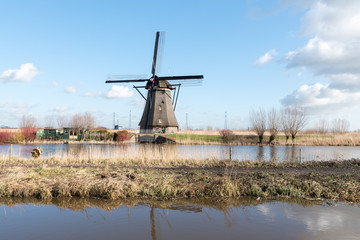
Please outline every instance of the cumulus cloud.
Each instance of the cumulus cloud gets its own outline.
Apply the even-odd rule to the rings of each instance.
[[[66,93],[75,93],[76,92],[76,88],[72,86],[66,86],[64,89]]]
[[[19,68],[15,69],[9,69],[5,71],[0,74],[0,81],[5,82],[30,82],[34,77],[40,73],[35,66],[31,63],[24,63],[26,64],[22,64]]]
[[[317,83],[310,85],[304,85],[287,96],[283,98],[281,102],[286,106],[297,105],[307,108],[310,112],[319,113],[330,110],[333,111],[340,110],[345,108],[359,106],[360,94],[360,1],[354,0],[343,1],[329,0],[317,0],[308,3],[308,10],[302,19],[302,28],[300,33],[304,36],[310,37],[306,45],[302,48],[290,51],[282,58],[286,63],[287,68],[300,68],[307,69],[313,72],[315,76],[321,76],[328,80],[328,84],[323,84]]]
[[[108,98],[125,98],[133,96],[133,92],[127,87],[122,86],[118,85],[113,85],[111,89],[103,94],[103,97]]]
[[[353,92],[345,91],[338,89],[332,88],[328,85],[318,83],[311,85],[306,85],[306,84],[302,86],[291,94],[288,95],[281,100],[281,103],[286,106],[300,106],[304,108],[308,114],[326,113],[326,112],[330,113],[337,110],[351,107],[360,106],[360,92]]]
[[[109,99],[126,98],[133,96],[135,94],[127,87],[126,87],[118,85],[113,85],[111,89],[110,90],[105,92],[100,92],[102,91],[95,93],[88,92],[84,94],[83,95],[83,96],[88,97],[101,97]]]
[[[254,63],[258,65],[263,65],[271,61],[273,58],[277,53],[275,49],[273,49],[267,52],[262,56],[258,58],[258,60]]]

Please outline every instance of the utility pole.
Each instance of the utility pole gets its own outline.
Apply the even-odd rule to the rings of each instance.
[[[131,129],[131,111],[130,109],[129,116],[129,129]]]
[[[115,121],[115,112],[113,112],[113,127],[115,130],[115,124],[116,126]]]
[[[226,130],[228,128],[227,125],[227,112],[225,112],[225,120],[224,129]]]

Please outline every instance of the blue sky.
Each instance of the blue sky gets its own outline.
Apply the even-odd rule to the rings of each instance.
[[[283,108],[293,106],[304,108],[309,117],[308,128],[314,126],[319,119],[343,118],[350,121],[351,129],[360,129],[359,107],[360,103],[360,3],[353,1],[318,0],[308,1],[272,0],[242,1],[87,1],[3,0],[0,4],[0,124],[17,128],[22,115],[33,114],[41,127],[51,122],[56,126],[56,117],[88,112],[93,114],[99,126],[112,127],[114,111],[121,126],[128,127],[130,109],[132,113],[132,127],[136,127],[142,114],[144,102],[130,84],[118,86],[104,83],[108,74],[132,75],[143,74],[150,76],[155,35],[156,31],[165,31],[166,35],[160,75],[184,75],[201,74],[205,77],[202,86],[181,88],[176,114],[180,127],[184,129],[187,112],[189,126],[195,128],[224,128],[224,113],[227,112],[227,124],[229,128],[246,129],[250,126],[248,116],[251,109]]]

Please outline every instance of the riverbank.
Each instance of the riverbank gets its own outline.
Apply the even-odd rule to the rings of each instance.
[[[175,134],[160,134],[160,135],[170,139],[181,145],[259,145],[258,138],[255,132],[250,130],[218,131],[189,130],[185,131],[180,131]],[[276,138],[271,144],[273,145],[286,146],[290,145],[305,146],[360,146],[360,132],[334,133],[326,133],[322,134],[311,131],[302,131],[297,134],[294,142],[290,139],[286,140],[284,133],[280,132]],[[0,141],[1,144],[31,144],[29,145],[38,144],[62,144],[66,143],[77,144],[105,144],[114,145],[131,144],[137,142],[136,136],[137,132],[133,130],[131,133],[133,135],[130,140],[122,141],[113,141],[112,138],[105,140],[98,141],[92,140],[80,141],[58,140],[40,140],[26,141],[22,140],[4,141]],[[265,131],[262,145],[268,145],[270,134],[268,131]]]
[[[0,167],[0,198],[15,197],[23,198],[34,197],[40,199],[65,198],[77,197],[85,198],[122,199],[132,199],[136,198],[161,200],[194,198],[198,199],[205,198],[224,200],[232,198],[253,197],[263,199],[276,199],[280,198],[342,200],[353,202],[360,202],[360,160],[321,162],[288,163],[220,161],[214,160],[200,164],[191,161],[181,162],[154,163],[150,164],[141,160],[128,163],[108,164],[105,160],[96,164],[84,162],[72,163],[57,161],[33,160],[28,162],[16,161],[2,161]]]
[[[167,136],[175,141],[179,144],[199,144],[203,145],[208,144],[216,144],[239,145],[258,145],[258,137],[254,131],[232,131],[230,135],[224,136],[218,131],[188,131],[186,132],[181,132],[177,134],[168,134]],[[299,132],[293,143],[291,137],[287,142],[285,135],[280,132],[276,139],[271,144],[283,146],[289,145],[306,146],[360,146],[360,132],[338,133],[336,134],[332,133],[320,134],[312,132]],[[265,132],[263,140],[263,145],[267,145],[270,137],[270,132]]]

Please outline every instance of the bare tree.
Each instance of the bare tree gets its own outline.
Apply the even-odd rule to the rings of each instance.
[[[93,129],[95,126],[95,120],[93,116],[89,113],[84,113],[83,116],[83,123],[86,129]]]
[[[21,120],[20,123],[21,133],[24,138],[24,139],[26,142],[33,141],[36,139],[36,134],[37,120],[31,115],[23,115]]]
[[[54,123],[54,116],[50,115],[47,115],[45,118],[44,124],[45,123],[44,127],[53,128],[54,128],[55,124]]]
[[[324,119],[320,119],[316,127],[316,131],[321,134],[325,134],[329,132],[329,123],[328,121]]]
[[[256,132],[259,139],[259,143],[262,144],[263,138],[266,128],[266,112],[262,109],[261,108],[257,111],[251,110],[250,115],[250,120],[253,130]]]
[[[78,113],[78,114],[73,115],[69,123],[70,127],[76,129],[85,128],[83,124],[83,122],[82,115]]]
[[[269,111],[268,112],[267,117],[268,129],[270,133],[269,144],[270,144],[276,139],[278,132],[280,128],[280,118],[278,112],[275,108],[273,108]]]
[[[289,139],[291,134],[290,127],[290,121],[287,110],[285,109],[284,108],[281,112],[281,119],[280,119],[281,121],[282,129],[285,135],[286,139],[286,145]]]
[[[286,143],[288,139],[290,135],[292,139],[292,141],[293,145],[294,144],[297,133],[305,126],[306,122],[306,117],[303,109],[295,108],[288,108],[284,110],[283,110],[281,118],[281,120],[286,138]]]
[[[30,115],[23,115],[19,125],[20,128],[30,128],[35,129],[37,125],[37,121],[34,116]]]
[[[334,133],[344,133],[348,131],[350,127],[350,122],[344,119],[333,119],[332,122],[331,127],[331,131]]]
[[[89,130],[95,127],[95,120],[93,116],[89,113],[80,114],[78,113],[73,116],[70,121],[70,127],[78,129],[85,129]]]
[[[57,120],[57,124],[59,128],[63,128],[68,127],[70,126],[69,121],[67,116],[63,115],[59,115],[56,120]]]

